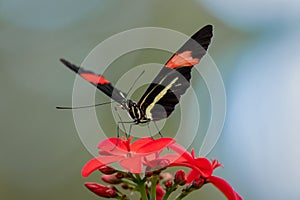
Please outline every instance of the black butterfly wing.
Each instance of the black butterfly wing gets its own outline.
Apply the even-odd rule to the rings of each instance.
[[[75,65],[69,62],[64,59],[60,59],[61,62],[70,69],[81,76],[83,78],[95,86],[109,97],[121,104],[125,102],[126,102],[125,94],[119,90],[113,87],[111,83],[107,80],[104,77],[104,76],[93,73],[92,71],[86,70]]]
[[[147,118],[151,120],[159,120],[167,117],[174,111],[176,104],[178,104],[181,96],[185,93],[188,87],[190,86],[191,72],[192,67],[200,61],[200,60],[205,54],[211,41],[213,35],[212,31],[213,29],[212,25],[207,25],[194,34],[169,60],[155,78],[137,104],[141,109],[144,113]]]

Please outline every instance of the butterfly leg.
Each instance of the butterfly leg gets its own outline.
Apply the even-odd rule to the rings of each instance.
[[[130,137],[131,133],[132,127],[133,124],[130,124],[129,127],[128,137]]]
[[[129,132],[128,133],[129,137],[130,137],[132,129],[132,126],[140,124],[136,122],[131,122],[129,128]]]
[[[128,139],[130,136],[130,131],[128,135],[126,132],[125,125],[123,124],[128,123],[132,123],[130,124],[130,128],[131,130],[131,125],[133,125],[132,122],[126,122],[121,121],[117,122],[117,138],[120,138],[120,124],[122,124],[123,128],[125,131],[125,137]],[[115,145],[114,148],[111,149],[112,152],[116,147],[117,149],[118,143],[118,141],[120,140],[117,140]]]
[[[114,108],[117,114],[120,121],[118,122],[117,123],[117,138],[121,137],[120,136],[120,125],[121,123],[124,131],[125,131],[125,135],[127,139],[128,137],[127,133],[124,123],[122,121],[121,117],[118,111],[116,105]]]
[[[136,123],[132,121],[120,121],[118,122],[117,123],[117,135],[120,136],[119,132],[120,130],[120,125],[121,123],[124,130],[125,130],[125,134],[126,138],[129,138],[131,135],[132,126],[135,125],[136,125]],[[125,125],[123,124],[129,124],[129,131],[127,132],[125,128]]]
[[[147,126],[149,133],[150,137],[153,139],[154,139],[150,129],[149,123],[151,122],[147,122]]]
[[[134,122],[123,122],[126,123],[130,123],[129,126],[129,130],[127,138],[128,137],[132,136],[131,135],[132,128],[134,125],[138,125],[138,123]],[[148,121],[147,124],[147,125],[149,132],[150,137],[153,138],[153,136],[150,130],[149,123]]]
[[[121,121],[119,122],[117,122],[117,137],[119,140],[120,136],[120,124],[122,124],[123,128],[124,129],[126,138],[129,138],[129,136],[127,136],[127,135],[124,123]],[[113,151],[118,145],[118,141],[117,139],[115,146],[112,150]]]
[[[118,121],[117,128],[117,138],[120,138],[120,130],[119,123]]]
[[[161,138],[163,138],[163,136],[158,127],[155,121],[153,121],[155,126],[157,130],[159,135],[160,135]]]
[[[126,122],[121,121],[117,122],[117,135],[119,139],[120,133],[120,123],[122,127],[125,132],[124,131],[126,138],[129,138],[130,137],[131,127],[133,124],[133,122]],[[129,132],[127,132],[124,124],[127,124],[130,123]]]

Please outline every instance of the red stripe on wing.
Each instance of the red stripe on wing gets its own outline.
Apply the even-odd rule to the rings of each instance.
[[[199,63],[200,59],[192,57],[192,51],[185,51],[179,54],[176,54],[167,62],[166,67],[174,69],[179,67],[188,66],[194,66],[194,65]]]
[[[83,73],[79,75],[88,81],[96,85],[101,84],[109,84],[110,82],[103,77],[105,76],[102,76],[94,74],[86,73],[87,74]]]

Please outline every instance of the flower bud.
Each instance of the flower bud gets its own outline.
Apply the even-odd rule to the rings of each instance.
[[[152,171],[146,171],[145,177],[146,175],[146,177],[150,177],[154,174],[153,173]]]
[[[165,194],[165,190],[158,184],[156,186],[156,199],[158,200],[162,200],[162,199]]]
[[[173,183],[171,180],[168,180],[164,182],[165,187],[168,189],[172,187]]]
[[[86,184],[85,182],[85,186],[91,191],[97,195],[101,197],[110,198],[114,198],[118,196],[117,191],[115,188],[110,188],[106,186],[96,183],[91,182],[87,182]]]
[[[117,177],[115,178],[121,179],[125,177],[125,176],[122,172],[118,172],[115,176]]]
[[[205,181],[203,178],[199,177],[195,179],[194,179],[192,183],[192,186],[190,187],[197,189],[199,189],[204,185]]]
[[[174,182],[177,184],[183,186],[181,185],[185,185],[186,181],[185,175],[185,171],[183,170],[178,170],[175,174],[174,178]]]
[[[103,165],[105,166],[100,167],[99,170],[101,172],[104,174],[108,175],[113,174],[117,171],[113,168],[108,166]]]
[[[122,182],[121,178],[119,178],[114,174],[110,174],[112,175],[102,175],[101,180],[102,178],[102,182],[103,181],[110,184],[118,184]]]
[[[134,188],[125,183],[121,183],[121,187],[126,190],[130,190]]]
[[[163,169],[160,169],[152,171],[153,175],[160,175],[160,174],[162,170]]]

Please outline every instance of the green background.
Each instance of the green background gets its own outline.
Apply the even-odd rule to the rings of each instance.
[[[300,194],[294,187],[286,184],[290,182],[292,186],[298,175],[294,168],[288,169],[291,165],[300,166],[294,159],[300,149],[292,141],[299,141],[297,121],[299,105],[297,100],[299,96],[296,84],[285,85],[279,89],[275,87],[268,88],[259,95],[244,99],[235,98],[239,93],[256,94],[257,89],[277,84],[281,85],[289,76],[284,78],[280,71],[284,67],[291,71],[298,68],[298,62],[294,55],[296,47],[286,48],[291,51],[285,55],[285,49],[269,55],[268,50],[278,43],[278,38],[287,38],[281,34],[273,36],[277,32],[276,23],[280,26],[286,22],[270,21],[264,22],[267,26],[261,25],[245,24],[240,26],[232,16],[222,15],[205,6],[208,2],[194,1],[155,0],[151,1],[85,1],[81,0],[45,1],[30,0],[16,1],[0,0],[0,87],[1,91],[0,116],[1,131],[0,140],[0,199],[6,200],[67,199],[98,199],[83,186],[84,181],[97,181],[100,176],[94,175],[84,180],[80,174],[81,168],[92,157],[82,144],[75,129],[72,112],[55,110],[56,105],[71,105],[74,75],[59,62],[59,58],[65,57],[79,64],[97,44],[114,34],[134,28],[151,26],[168,28],[190,35],[206,24],[214,24],[214,37],[209,52],[217,65],[224,80],[228,98],[228,110],[224,131],[214,149],[207,157],[216,158],[225,165],[225,169],[218,169],[216,174],[228,180],[237,191],[246,199],[298,199]],[[212,186],[207,185],[200,191],[196,192],[186,199],[225,199],[223,195]],[[123,58],[122,64],[128,67],[143,63],[143,59],[129,56]],[[282,63],[272,71],[272,63],[264,60],[262,54],[267,54],[266,60],[278,61],[285,56],[287,61],[294,60],[292,68],[288,63]],[[296,90],[275,104],[268,104],[280,96],[280,91]],[[270,69],[267,74],[256,77],[251,75],[259,72],[265,68]],[[157,59],[157,53],[149,51],[150,55],[145,62]],[[262,121],[256,122],[255,117],[265,113],[271,114],[265,115]],[[107,101],[103,94],[97,94],[97,101]],[[249,75],[248,85],[237,87]],[[221,11],[226,8],[225,1],[217,7]],[[256,132],[258,136],[255,140],[246,139]],[[98,108],[98,113],[104,121],[101,109],[106,113],[105,108]],[[289,138],[295,139],[281,141],[281,136],[285,134]],[[202,119],[206,124],[209,119],[209,115],[204,115]],[[292,21],[290,25],[293,31],[298,26]],[[242,133],[247,130],[253,131],[249,135]],[[164,55],[161,60],[167,60],[169,55]],[[269,110],[262,109],[267,105],[271,106]],[[113,134],[116,127],[112,124],[111,128]],[[245,120],[240,123],[238,115]],[[282,182],[283,187],[278,186],[277,182]],[[271,77],[276,77],[270,81],[265,79]],[[240,107],[233,107],[239,102]],[[253,157],[258,158],[251,163]],[[260,98],[266,104],[261,104]],[[291,104],[290,99],[296,99]],[[283,172],[290,173],[282,176]],[[292,44],[299,41],[292,40]],[[236,126],[243,127],[236,130]],[[287,166],[281,163],[289,163]]]

